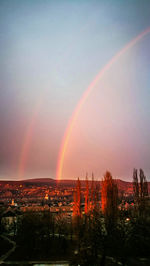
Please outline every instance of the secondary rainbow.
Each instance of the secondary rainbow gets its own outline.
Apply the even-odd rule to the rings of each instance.
[[[64,160],[67,148],[72,131],[75,123],[77,119],[84,104],[89,96],[93,90],[105,73],[107,71],[108,71],[113,64],[114,63],[129,49],[131,48],[137,43],[146,35],[149,33],[150,33],[150,27],[148,27],[148,28],[133,39],[125,46],[114,56],[112,58],[104,67],[98,74],[92,82],[87,89],[83,94],[76,107],[69,122],[66,130],[64,135],[60,150],[58,158],[57,169],[56,174],[56,178],[58,181],[60,180],[62,176],[62,172],[63,168]]]

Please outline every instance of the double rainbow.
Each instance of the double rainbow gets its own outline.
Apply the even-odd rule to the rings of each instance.
[[[59,181],[62,177],[63,166],[68,144],[75,124],[78,117],[83,106],[93,90],[100,80],[104,75],[111,67],[125,52],[131,48],[150,32],[150,27],[149,27],[132,40],[125,46],[114,56],[112,58],[100,71],[83,94],[78,103],[75,109],[69,122],[64,135],[59,153],[57,165],[56,175],[56,179]],[[33,114],[28,128],[25,137],[23,144],[20,158],[19,162],[18,173],[18,177],[21,178],[23,177],[28,157],[28,155],[33,136],[36,123],[39,112],[41,108],[42,102],[40,101],[37,105]]]

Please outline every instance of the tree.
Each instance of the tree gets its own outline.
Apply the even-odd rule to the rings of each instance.
[[[139,201],[139,187],[138,180],[137,169],[134,169],[133,172],[133,188],[134,198],[137,204]]]
[[[94,191],[94,207],[93,205],[94,209],[93,208],[94,212],[99,212],[100,207],[99,209],[100,205],[99,207],[99,194],[100,188],[98,182],[95,186]]]
[[[146,177],[143,170],[141,169],[140,168],[139,175],[139,183],[138,180],[137,169],[134,169],[133,172],[133,192],[135,203],[136,203],[135,208],[136,212],[138,210],[139,215],[141,216],[146,215],[146,204],[148,193],[148,184],[146,178]]]
[[[89,210],[89,185],[88,180],[88,176],[86,173],[86,186],[85,199],[85,214],[88,214]]]
[[[140,194],[141,198],[145,198],[143,197],[148,196],[148,186],[147,182],[146,177],[143,170],[141,168],[140,171]]]
[[[74,201],[73,212],[73,216],[79,216],[80,218],[81,214],[81,184],[79,179],[78,177],[77,183],[76,190],[74,194]]]
[[[57,231],[59,235],[59,239],[60,239],[62,235],[66,235],[67,233],[67,228],[68,230],[67,226],[67,222],[65,217],[62,211],[60,210],[55,219],[56,223],[56,225]]]
[[[118,190],[117,185],[114,181],[110,172],[107,171],[102,182],[101,201],[102,199],[102,209],[105,219],[106,227],[108,230],[112,228],[117,218],[118,208]]]
[[[90,202],[90,210],[92,211],[94,207],[94,175],[92,172],[92,176],[91,189]]]
[[[148,218],[145,216],[140,216],[138,217],[137,217],[131,221],[132,227],[131,235],[130,240],[132,251],[132,256],[147,257],[149,257],[150,243],[150,221],[148,216]],[[150,211],[149,209],[148,211]]]
[[[148,190],[148,186],[146,178],[143,170],[141,168],[140,170],[140,185],[139,183],[140,189],[140,193],[139,208],[139,215],[143,217],[147,215],[147,210],[146,212],[147,206],[147,202]]]

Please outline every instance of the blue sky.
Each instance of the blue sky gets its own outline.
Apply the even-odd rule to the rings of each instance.
[[[83,93],[103,66],[126,44],[149,26],[150,2],[134,0],[126,1],[121,0],[103,1],[56,1],[36,0],[16,1],[0,0],[0,7],[0,128],[0,178],[17,178],[19,163],[24,139],[34,111],[41,98],[43,103],[40,109],[34,130],[25,169],[25,177],[55,177],[58,155],[64,132],[72,114]],[[131,154],[129,142],[126,143],[128,148],[125,156],[119,163],[117,156],[115,166],[111,164],[111,158],[107,160],[108,150],[106,153],[103,168],[96,157],[102,155],[94,148],[99,142],[99,134],[100,126],[95,129],[95,125],[87,118],[94,117],[96,125],[100,124],[99,115],[103,110],[99,110],[100,94],[99,88],[91,98],[91,102],[85,106],[86,112],[82,112],[77,126],[82,125],[81,129],[74,130],[64,168],[64,178],[73,178],[79,175],[83,177],[86,170],[86,161],[88,171],[94,171],[98,177],[102,175],[105,167],[109,168],[115,176],[126,179],[131,178],[133,167],[143,167],[148,175],[150,174],[149,159],[149,138],[147,132],[149,132],[149,102],[150,98],[149,87],[150,83],[149,78],[149,53],[150,37],[146,36],[143,40],[130,51],[107,76],[107,86],[114,84],[115,88],[111,88],[113,92],[109,91],[104,95],[103,102],[105,111],[107,104],[107,97],[117,89],[115,102],[123,94],[126,99],[126,105],[136,103],[135,108],[131,108],[131,116],[135,118],[135,127],[131,129],[131,135],[138,135],[133,151],[132,157],[137,158],[137,153],[141,153],[136,161],[126,162],[127,155]],[[123,114],[121,102],[117,101],[117,112],[121,114],[118,120],[121,125],[122,117],[126,117],[127,126],[130,122],[129,115]],[[88,142],[85,141],[85,134],[81,137],[80,130],[90,132],[92,126],[91,131],[95,131],[93,136],[87,134]],[[126,93],[125,81],[128,76],[131,82]],[[75,153],[80,153],[79,161],[85,161],[83,165],[76,160]],[[121,75],[122,80],[118,81],[116,72],[122,70]],[[126,133],[120,133],[123,139]],[[105,113],[103,113],[103,122],[105,119]],[[92,145],[89,139],[93,138]],[[122,142],[118,145],[121,149]],[[132,86],[132,98],[130,92]],[[128,97],[134,100],[128,101]],[[141,131],[141,127],[147,129]],[[76,144],[74,148],[71,142]],[[87,163],[91,160],[91,165]],[[114,153],[115,149],[111,147]]]

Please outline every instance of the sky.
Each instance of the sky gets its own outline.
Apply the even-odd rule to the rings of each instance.
[[[95,1],[79,1],[13,0],[0,0],[0,7],[0,138],[0,179],[56,178],[60,151],[65,133],[73,113],[83,94],[99,72],[124,46],[150,26],[150,1],[127,0]],[[149,181],[150,171],[150,110],[149,106],[150,98],[150,88],[149,69],[150,55],[149,51],[150,43],[150,35],[149,33],[117,59],[94,88],[82,107],[73,127],[66,149],[63,163],[61,179],[84,178],[87,171],[90,177],[93,171],[96,179],[100,179],[106,170],[110,170],[115,178],[120,178],[124,180],[132,180],[133,168],[143,168]]]

